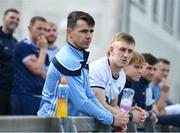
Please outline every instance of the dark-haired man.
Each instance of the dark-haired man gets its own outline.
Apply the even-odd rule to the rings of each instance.
[[[9,115],[10,113],[10,94],[12,86],[13,78],[13,66],[12,59],[14,51],[15,46],[17,42],[17,41],[13,36],[14,31],[15,31],[19,24],[19,11],[15,9],[9,9],[4,12],[3,20],[3,24],[0,28],[0,115]]]
[[[158,61],[156,65],[156,69],[152,83],[153,95],[156,102],[156,104],[160,113],[160,114],[164,115],[165,114],[171,115],[172,114],[180,114],[180,104],[169,105],[168,107],[167,103],[168,99],[168,94],[170,90],[170,86],[167,80],[169,74],[170,68],[170,61],[164,58],[158,58]]]
[[[46,29],[46,19],[37,15],[30,20],[29,28],[28,26],[29,32],[29,37],[23,40],[18,43],[15,49],[14,63],[15,69],[15,77],[12,90],[11,101],[12,114],[15,115],[36,115],[38,110],[41,98],[42,91],[46,75],[46,71],[47,67],[49,64],[49,59],[46,53],[47,53],[47,45],[48,47],[47,41],[44,35],[44,33]]]
[[[180,104],[173,104],[168,106],[167,103],[168,94],[170,90],[170,86],[167,80],[169,74],[170,68],[170,61],[164,58],[158,58],[158,61],[155,66],[156,69],[155,72],[153,79],[153,80],[151,83],[152,88],[153,92],[154,99],[155,99],[158,110],[160,114],[158,117],[158,124],[169,125],[171,125],[179,127],[180,125]]]
[[[58,91],[57,86],[60,80],[64,75],[67,79],[69,88],[68,105],[68,116],[75,116],[86,115],[91,116],[105,124],[116,126],[120,126],[120,114],[114,115],[108,111],[99,103],[91,89],[89,84],[88,67],[87,61],[89,54],[85,49],[89,48],[92,39],[94,28],[95,22],[92,16],[85,12],[81,11],[73,11],[68,15],[67,22],[67,42],[56,55],[49,67],[46,81],[44,87],[43,91],[43,95],[40,108],[37,115],[44,116],[55,116],[56,112],[58,96]]]

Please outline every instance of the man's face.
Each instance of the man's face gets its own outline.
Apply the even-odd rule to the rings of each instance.
[[[72,45],[78,49],[85,49],[89,48],[92,38],[93,32],[94,31],[92,26],[91,28],[87,23],[86,21],[82,20],[78,20],[76,23],[76,27],[74,29],[70,28],[67,29],[68,39],[71,41]]]
[[[142,66],[141,66],[137,64],[138,65],[132,64],[131,65],[127,65],[125,68],[126,75],[131,78],[131,79],[135,81],[139,81],[139,80],[142,75]]]
[[[146,79],[150,81],[151,81],[154,75],[155,69],[155,65],[151,65],[147,63],[146,62],[142,69],[142,76]]]
[[[169,64],[166,64],[162,62],[160,62],[155,65],[156,69],[155,74],[155,78],[159,80],[160,82],[163,78],[167,79],[170,69],[170,68]]]
[[[51,25],[47,24],[46,30],[45,33],[46,39],[47,37],[48,44],[52,44],[56,41],[57,37],[57,33],[58,35],[57,30],[57,26],[53,25]]]
[[[14,32],[18,25],[19,25],[19,19],[20,21],[19,16],[20,15],[14,12],[8,12],[3,18],[4,25],[10,32]]]
[[[122,68],[128,65],[131,58],[133,54],[133,52],[135,45],[127,42],[125,41],[115,41],[117,42],[113,42],[112,46],[109,49],[109,59],[112,60],[112,61],[116,67],[121,68]]]
[[[29,30],[31,38],[34,43],[36,43],[39,37],[45,34],[44,31],[45,33],[46,27],[46,22],[40,21],[41,20],[36,20],[34,24],[29,26]]]

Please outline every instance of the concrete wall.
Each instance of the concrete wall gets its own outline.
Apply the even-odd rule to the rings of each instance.
[[[180,96],[179,98],[180,92],[180,64],[179,60],[180,54],[180,44],[178,39],[174,36],[163,29],[162,25],[159,24],[152,21],[152,17],[149,13],[150,4],[151,0],[148,0],[146,4],[146,11],[143,12],[133,5],[131,5],[131,11],[130,20],[131,18],[130,25],[130,33],[134,35],[136,39],[136,47],[137,51],[151,53],[157,57],[161,57],[166,58],[171,62],[170,74],[168,79],[171,87],[170,93],[169,97],[175,102],[180,102]]]

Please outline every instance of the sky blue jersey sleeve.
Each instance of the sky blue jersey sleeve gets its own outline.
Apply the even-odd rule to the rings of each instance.
[[[70,45],[65,45],[58,53],[50,65],[48,71],[47,76],[43,90],[43,95],[39,111],[38,110],[38,115],[43,116],[55,116],[56,109],[57,107],[58,93],[57,86],[62,76],[66,76],[68,85],[69,86],[68,105],[68,115],[71,116],[79,116],[83,114],[93,117],[98,120],[102,123],[104,124],[111,125],[113,124],[114,120],[113,114],[103,108],[97,100],[91,90],[90,87],[89,83],[88,66],[86,62],[88,58],[88,52],[84,51],[81,51],[76,49]]]
[[[108,111],[103,108],[98,102],[94,95],[89,93],[89,97],[87,94],[86,89],[91,89],[89,88],[83,88],[81,77],[82,76],[66,76],[67,80],[68,80],[69,90],[69,100],[72,102],[73,106],[74,107],[81,113],[91,116],[95,118],[101,122],[105,124],[111,125],[113,122],[113,115]],[[57,106],[58,94],[57,86],[59,82],[59,79],[61,79],[62,75],[53,65],[52,63],[49,68],[46,81],[44,87],[43,91],[43,95],[38,113],[39,116],[55,116]],[[72,110],[67,110],[70,111]]]
[[[83,88],[82,81],[80,76],[70,77],[69,75],[68,79],[70,91],[69,89],[69,96],[70,102],[71,100],[73,104],[78,111],[84,114],[91,116],[95,118],[101,122],[105,124],[111,125],[113,122],[113,115],[109,112],[104,109],[100,106],[100,107],[96,105],[99,105],[97,101],[93,98],[91,98],[87,97],[85,90],[89,88]]]

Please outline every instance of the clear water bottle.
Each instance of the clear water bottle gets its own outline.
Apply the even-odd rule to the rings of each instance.
[[[133,98],[135,93],[133,89],[129,88],[125,88],[123,91],[123,95],[120,103],[120,109],[124,110],[125,112],[129,112],[132,106]]]
[[[58,86],[58,103],[56,112],[56,116],[59,117],[67,117],[68,113],[68,94],[69,88],[67,84],[67,80],[66,77],[62,77],[60,81],[60,84]]]

